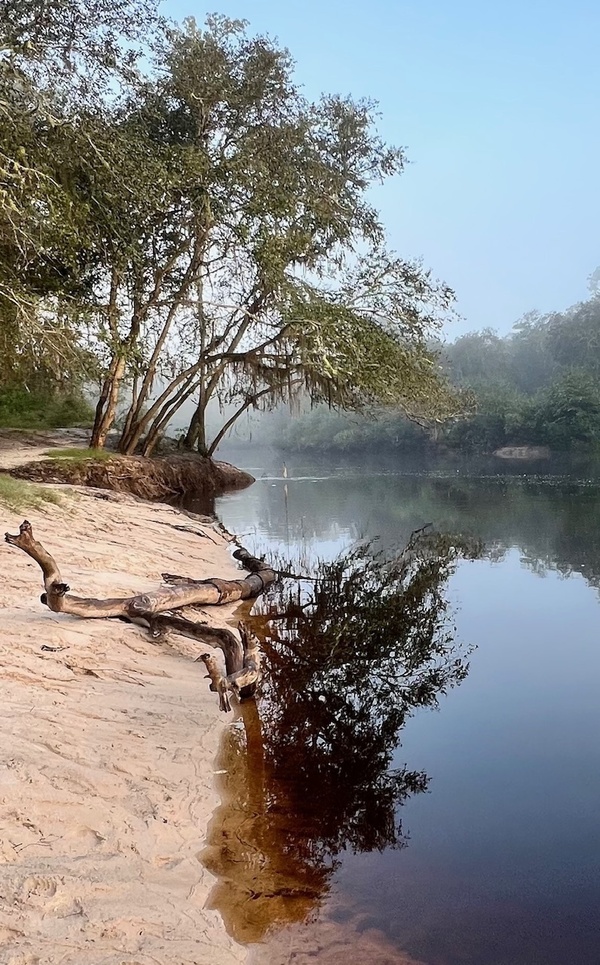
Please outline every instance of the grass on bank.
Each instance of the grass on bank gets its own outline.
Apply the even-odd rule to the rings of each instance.
[[[66,448],[64,449],[53,449],[43,452],[45,456],[54,460],[68,461],[72,463],[78,464],[87,462],[91,460],[98,461],[108,461],[115,454],[103,449],[81,448]]]
[[[0,474],[0,505],[11,511],[20,513],[30,509],[40,509],[46,504],[60,504],[61,496],[55,490],[36,485],[4,474]]]

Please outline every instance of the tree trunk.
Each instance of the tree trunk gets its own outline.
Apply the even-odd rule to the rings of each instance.
[[[133,400],[127,415],[126,425],[119,442],[119,451],[125,454],[133,454],[152,416],[143,413],[143,408],[149,401],[162,351],[182,303],[187,297],[193,284],[197,288],[199,306],[202,298],[202,280],[196,277],[201,265],[209,228],[208,224],[201,226],[196,225],[193,250],[178,291],[173,293],[170,306],[162,328],[148,362],[137,397]],[[204,335],[201,342],[204,344]]]
[[[216,450],[226,434],[239,418],[246,411],[251,407],[256,405],[261,398],[273,393],[272,387],[266,387],[249,397],[245,401],[224,424],[216,435],[207,451],[207,455],[212,458]],[[292,387],[302,384],[302,379],[291,381],[289,388],[291,393]]]
[[[206,406],[205,392],[201,387],[199,403],[193,415],[184,438],[183,443],[184,448],[190,451],[196,450],[203,455],[207,455],[206,424],[205,426]]]
[[[157,444],[161,439],[170,419],[170,415],[169,415],[159,422],[155,422],[142,444],[141,453],[142,457],[149,457],[152,455]]]
[[[189,396],[185,395],[189,386],[194,383],[202,364],[197,362],[179,374],[144,414],[132,425],[130,437],[128,438],[126,447],[119,449],[126,454],[133,454],[147,426],[155,419],[162,420],[166,409],[173,403],[179,401],[180,405]],[[176,389],[180,389],[174,399],[170,397]],[[173,414],[179,408],[178,404],[173,410]],[[179,386],[183,386],[183,395],[181,391]]]
[[[90,448],[104,448],[107,436],[114,422],[121,383],[125,374],[126,363],[125,356],[121,355],[113,359],[97,405],[90,441]]]
[[[125,373],[125,349],[130,340],[123,341],[119,336],[119,315],[118,296],[120,281],[120,271],[115,267],[111,274],[110,290],[107,317],[107,323],[111,336],[113,348],[113,353],[107,375],[104,381],[99,399],[96,408],[90,441],[90,448],[104,448],[107,435],[114,421],[120,385]],[[129,336],[132,339],[135,329],[135,313]]]
[[[150,456],[162,434],[175,414],[191,396],[195,390],[194,379],[188,386],[184,385],[174,397],[165,403],[152,423],[145,438],[141,444],[141,452],[143,456]]]
[[[136,373],[133,378],[131,396],[131,404],[127,413],[126,416],[118,447],[119,451],[122,451],[121,446],[121,440],[130,432],[133,415],[133,407],[138,398],[139,381],[139,377]]]

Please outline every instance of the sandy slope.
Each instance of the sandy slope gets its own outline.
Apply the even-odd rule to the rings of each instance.
[[[153,643],[138,628],[115,621],[85,621],[51,613],[39,603],[40,571],[22,552],[0,544],[0,962],[4,965],[230,965],[245,960],[245,952],[226,935],[218,914],[204,908],[213,881],[198,859],[216,797],[213,787],[213,763],[223,722],[205,680],[203,665],[191,661],[202,645],[175,636],[171,646]],[[79,489],[59,506],[28,513],[36,535],[54,553],[69,584],[77,595],[122,595],[158,586],[162,569],[191,575],[232,577],[240,573],[227,553],[225,540],[208,525],[199,524],[169,508]],[[2,530],[17,531],[20,516],[2,509]],[[231,612],[222,607],[207,617],[223,624]],[[41,651],[42,645],[65,648],[58,652]],[[187,525],[196,532],[178,532],[176,525]]]
[[[54,448],[61,449],[72,447],[79,448],[85,448],[89,440],[89,430],[76,429],[22,430],[0,429],[0,470],[6,470],[29,463],[41,461],[48,458],[47,453]]]

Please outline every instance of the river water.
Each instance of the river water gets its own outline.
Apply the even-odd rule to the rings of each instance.
[[[386,551],[402,545],[412,531],[430,522],[437,531],[466,534],[484,541],[479,559],[459,561],[447,586],[457,641],[467,649],[473,647],[467,679],[439,699],[438,709],[418,709],[405,724],[391,764],[427,773],[427,790],[407,795],[398,811],[405,847],[370,850],[345,844],[328,873],[303,894],[307,901],[287,914],[284,897],[292,888],[272,898],[271,928],[236,927],[230,907],[223,915],[235,936],[257,944],[259,962],[334,962],[358,954],[367,963],[415,961],[437,965],[596,965],[600,958],[600,482],[583,469],[540,470],[525,476],[521,467],[458,464],[439,466],[349,464],[288,457],[286,466],[277,453],[234,453],[229,458],[257,476],[251,489],[218,499],[216,513],[252,552],[301,558],[308,565],[320,557],[329,559],[357,540],[375,538]],[[236,896],[240,906],[259,894],[245,882]],[[248,788],[238,808],[255,808]],[[266,824],[276,832],[277,819],[271,815]]]

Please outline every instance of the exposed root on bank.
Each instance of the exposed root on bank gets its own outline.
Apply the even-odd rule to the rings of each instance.
[[[20,549],[39,564],[43,574],[44,586],[41,602],[54,612],[65,613],[84,618],[119,618],[149,627],[152,637],[159,638],[169,630],[198,640],[223,651],[223,661],[204,653],[198,658],[205,662],[211,681],[211,688],[218,693],[221,710],[230,710],[229,692],[241,698],[253,695],[260,675],[260,651],[258,638],[242,623],[238,624],[239,638],[231,631],[191,620],[179,612],[187,606],[220,605],[254,597],[276,580],[277,574],[262,561],[253,557],[243,547],[232,553],[250,573],[240,580],[223,580],[216,577],[202,580],[166,574],[162,577],[172,584],[155,591],[126,598],[100,599],[76,597],[70,594],[70,588],[63,580],[56,561],[40,542],[34,539],[31,523],[24,520],[17,535],[5,534],[5,542]]]
[[[88,459],[74,461],[67,458],[53,458],[16,467],[10,470],[12,475],[38,482],[75,484],[128,493],[149,501],[166,501],[181,497],[210,500],[223,492],[245,488],[255,481],[251,475],[227,463],[217,462],[198,455],[174,455],[150,458],[113,454],[101,460]]]

